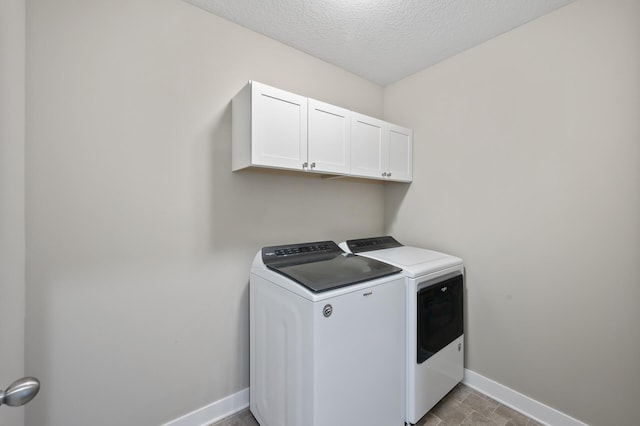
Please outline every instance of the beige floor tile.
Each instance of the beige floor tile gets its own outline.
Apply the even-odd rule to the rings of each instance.
[[[499,405],[492,414],[490,418],[494,421],[505,426],[527,426],[527,422],[529,421],[529,418],[518,412],[512,409],[501,404]]]
[[[449,394],[445,397],[450,398],[452,398],[460,402],[461,402],[471,394],[474,392],[471,388],[462,384],[458,384],[453,390],[449,392]]]
[[[496,423],[490,419],[475,411],[474,410],[459,426],[501,426]]]
[[[474,392],[469,394],[462,402],[464,405],[468,406],[479,413],[488,418],[496,409],[500,404],[491,399],[481,396]]]
[[[259,426],[258,422],[255,419],[248,409],[246,409],[235,415],[222,420],[222,421],[214,423],[214,424],[210,426]]]
[[[442,424],[442,420],[433,414],[432,413],[428,413],[416,423],[416,426],[439,426]]]
[[[449,425],[460,425],[473,410],[467,406],[452,398],[446,398],[438,403],[430,412],[435,415]]]

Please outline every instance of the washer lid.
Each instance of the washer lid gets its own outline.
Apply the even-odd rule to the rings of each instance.
[[[401,272],[401,269],[378,260],[346,253],[331,241],[318,242],[265,247],[262,250],[262,261],[270,269],[295,281],[314,292],[321,292]]]

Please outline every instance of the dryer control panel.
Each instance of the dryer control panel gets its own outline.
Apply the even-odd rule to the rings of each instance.
[[[403,245],[390,236],[381,236],[379,237],[375,237],[359,239],[349,240],[346,241],[347,246],[352,253],[357,253],[384,249],[397,247],[401,247]]]

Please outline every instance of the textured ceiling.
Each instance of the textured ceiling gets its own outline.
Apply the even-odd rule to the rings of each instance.
[[[383,86],[387,85],[556,9],[575,0],[185,0],[210,12],[338,66]]]

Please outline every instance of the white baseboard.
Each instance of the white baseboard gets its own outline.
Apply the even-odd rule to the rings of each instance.
[[[588,425],[557,410],[470,370],[465,369],[463,383],[468,386],[525,415],[543,424],[551,426],[588,426]],[[238,392],[178,418],[163,425],[164,426],[207,426],[243,410],[249,406],[249,387]]]
[[[238,392],[182,416],[163,425],[164,426],[207,426],[217,421],[221,420],[242,410],[249,406],[249,387]]]
[[[540,423],[551,426],[588,426],[588,425],[557,410],[535,400],[492,380],[465,368],[463,383],[468,386],[525,415],[535,420]]]

